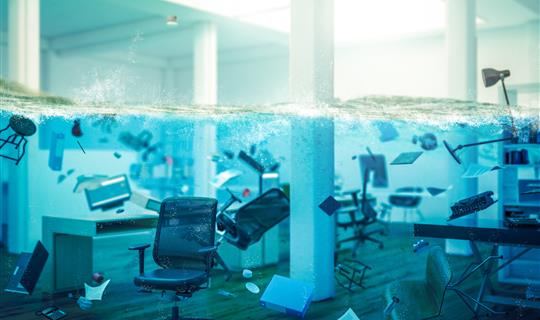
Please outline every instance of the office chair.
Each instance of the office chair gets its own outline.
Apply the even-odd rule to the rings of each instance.
[[[388,234],[388,224],[378,218],[378,214],[375,210],[364,192],[361,201],[358,196],[361,190],[353,190],[342,193],[345,195],[351,195],[353,205],[339,209],[336,213],[336,226],[345,230],[351,228],[355,231],[353,235],[344,239],[337,240],[336,244],[338,248],[344,243],[354,241],[354,245],[351,256],[356,257],[356,252],[361,244],[367,241],[377,243],[380,249],[384,249],[384,243],[380,240],[375,238],[374,235],[378,234],[383,235]],[[348,215],[348,221],[341,222],[339,218],[340,215]],[[374,225],[378,225],[380,227],[371,229],[369,228]]]
[[[419,206],[422,200],[422,196],[423,188],[419,187],[403,187],[395,189],[395,193],[390,195],[388,199],[389,203],[394,207],[401,208],[403,209],[403,219],[405,223],[407,221],[407,217],[409,213],[415,213],[422,221],[424,218],[422,213],[419,209]]]
[[[223,238],[229,243],[242,250],[246,250],[251,245],[258,242],[267,231],[281,222],[290,215],[290,207],[289,200],[285,194],[280,189],[274,188],[267,191],[260,196],[249,202],[235,211],[235,210],[221,212],[217,217],[217,229],[223,234]]]
[[[176,305],[176,301],[190,298],[194,292],[208,287],[210,273],[217,248],[214,244],[215,238],[215,227],[217,204],[216,199],[195,197],[172,197],[164,200],[161,205],[153,249],[153,259],[160,268],[146,273],[144,267],[144,252],[151,244],[144,244],[132,246],[128,250],[137,250],[139,254],[139,274],[134,279],[134,284],[147,292],[152,290],[171,291],[175,293],[175,304],[172,309],[172,315],[171,320],[179,320],[179,310]]]

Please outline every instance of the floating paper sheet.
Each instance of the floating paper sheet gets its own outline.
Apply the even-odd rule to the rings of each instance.
[[[498,166],[488,166],[482,165],[475,163],[470,163],[465,172],[463,173],[461,177],[464,178],[476,178],[485,174],[489,172],[502,169],[502,167]]]
[[[110,281],[110,280],[111,279],[107,280],[102,284],[96,287],[92,287],[88,285],[85,282],[85,298],[88,300],[101,300],[104,292]]]
[[[423,152],[405,152],[400,154],[399,154],[397,158],[394,159],[391,163],[391,165],[406,165],[413,164]]]
[[[222,172],[221,172],[214,177],[210,183],[212,186],[219,189],[228,182],[232,179],[237,177],[241,175],[242,173],[240,170],[232,169],[228,170],[226,170]]]
[[[359,320],[358,316],[355,313],[350,307],[338,320]]]

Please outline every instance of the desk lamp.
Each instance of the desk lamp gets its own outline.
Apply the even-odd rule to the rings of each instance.
[[[459,145],[455,148],[453,148],[445,139],[443,142],[447,150],[453,158],[458,164],[462,164],[461,158],[457,155],[457,151],[469,147],[499,142],[505,141],[509,141],[515,138],[511,137],[506,137],[508,138],[504,138],[491,140],[479,142],[467,144]]]
[[[510,76],[510,71],[508,70],[501,70],[503,71],[496,70],[492,68],[484,68],[486,69],[482,69],[482,77],[484,85],[486,88],[494,85],[500,80],[502,84],[504,94],[507,105],[510,105],[508,96],[504,81],[504,79]]]
[[[484,85],[486,88],[494,85],[500,80],[502,84],[504,94],[506,102],[508,106],[510,105],[508,96],[505,84],[504,79],[510,76],[510,70],[501,70],[501,71],[491,68],[486,68],[482,70],[482,77]],[[467,147],[475,146],[479,145],[512,140],[515,137],[506,137],[508,138],[497,139],[474,143],[469,144],[459,145],[454,149],[447,141],[443,141],[444,145],[449,153],[458,164],[463,163],[457,154],[457,151]]]

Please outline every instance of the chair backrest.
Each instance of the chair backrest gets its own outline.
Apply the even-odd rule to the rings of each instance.
[[[452,275],[450,267],[443,250],[438,246],[433,246],[428,253],[426,267],[426,281],[437,303],[442,307],[442,304],[447,287],[451,281]]]
[[[163,268],[170,269],[184,269],[210,271],[212,259],[212,253],[207,251],[203,253],[198,251],[202,248],[215,246],[215,229],[217,205],[217,200],[211,198],[189,197],[172,197],[164,200],[161,205],[153,250],[153,257],[156,263]]]
[[[290,207],[289,200],[285,194],[279,189],[274,188],[269,190],[260,196],[238,209],[235,216],[235,223],[234,230],[225,233],[225,237],[228,242],[245,251],[248,246],[260,240],[264,233],[289,216],[290,212]]]

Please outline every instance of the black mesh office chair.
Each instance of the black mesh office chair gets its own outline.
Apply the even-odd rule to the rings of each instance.
[[[217,205],[217,200],[209,198],[183,197],[173,197],[164,200],[161,205],[153,250],[153,259],[160,268],[146,273],[144,267],[144,252],[151,244],[134,245],[128,250],[139,250],[139,275],[134,278],[135,285],[143,288],[144,291],[158,290],[165,291],[174,291],[176,299],[189,298],[196,291],[208,287],[210,270],[213,264],[213,259],[217,248],[214,243],[215,239],[215,228]],[[172,320],[179,320],[179,308],[175,305],[172,309]]]
[[[223,235],[226,241],[242,250],[246,250],[251,245],[259,241],[264,233],[282,221],[290,215],[290,207],[289,200],[285,194],[279,189],[275,188],[269,190],[250,202],[241,207],[237,211],[232,210],[221,213],[217,216],[217,222],[218,230],[224,232]]]

